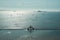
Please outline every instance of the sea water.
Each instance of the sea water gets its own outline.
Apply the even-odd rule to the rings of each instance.
[[[23,13],[11,11],[0,11],[0,29],[15,29],[26,28],[30,26],[33,26],[35,28],[60,28],[60,12],[37,12]],[[60,38],[60,30],[42,30],[34,31],[30,34],[28,31],[24,30],[0,30],[0,40],[60,40],[59,36]]]

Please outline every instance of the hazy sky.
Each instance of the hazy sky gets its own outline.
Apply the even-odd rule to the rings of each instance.
[[[33,10],[37,9],[41,9],[52,10],[60,10],[60,0],[0,0],[0,9],[21,9],[19,10],[30,9],[28,10],[33,9],[31,10],[35,9]]]

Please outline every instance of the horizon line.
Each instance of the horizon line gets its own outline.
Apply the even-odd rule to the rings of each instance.
[[[60,11],[60,10],[54,10],[50,9],[52,10],[40,9],[25,9],[27,10],[23,9],[25,10],[16,9],[18,10],[14,9],[0,9],[0,11]]]

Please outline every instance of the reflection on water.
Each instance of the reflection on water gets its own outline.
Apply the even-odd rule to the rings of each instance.
[[[28,13],[14,12],[10,11],[12,12],[8,11],[1,12],[0,10],[0,29],[5,29],[3,28],[7,29],[5,28],[15,29],[29,27],[31,25],[35,28],[60,28],[60,12],[34,12]],[[28,31],[22,30],[0,30],[0,40],[60,40],[59,36],[60,38],[60,30],[43,30],[37,31],[33,31],[31,35]]]
[[[22,30],[1,30],[0,33],[0,40],[58,40],[56,39],[60,40],[60,30],[42,30],[38,31],[40,30],[32,32],[31,35],[28,31]]]
[[[35,12],[25,13],[19,12],[7,11],[3,11],[1,12],[0,10],[0,28],[7,28],[14,29],[18,28],[16,29],[20,28],[29,27],[31,24],[33,27],[46,28],[46,27],[49,28],[59,28],[60,26],[60,12]]]
[[[29,35],[26,35],[22,36],[16,40],[37,40],[37,38],[38,37]]]

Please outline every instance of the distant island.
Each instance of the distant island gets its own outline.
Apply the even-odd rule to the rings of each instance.
[[[43,12],[39,10],[38,10],[37,12]]]
[[[32,11],[35,12],[44,12],[40,10],[34,10],[36,11]]]
[[[35,12],[46,12],[48,11],[38,10]]]

